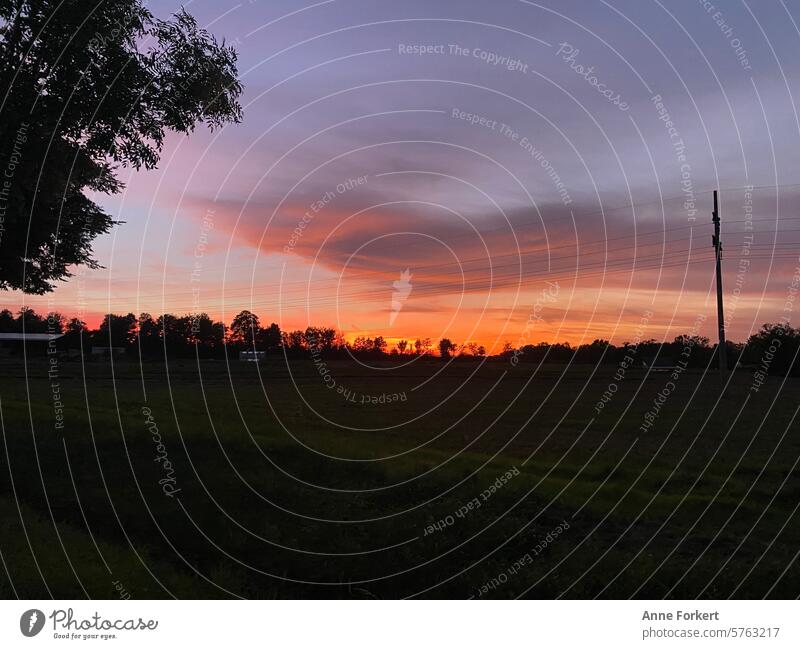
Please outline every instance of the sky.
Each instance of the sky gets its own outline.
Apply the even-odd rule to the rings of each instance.
[[[2,306],[57,310],[95,325],[104,312],[206,313],[228,322],[243,308],[286,329],[333,325],[348,337],[380,335],[390,341],[425,337],[500,346],[564,340],[576,345],[600,338],[619,343],[640,338],[670,339],[684,332],[715,336],[714,254],[711,242],[712,189],[720,189],[726,322],[729,339],[742,341],[766,322],[792,317],[793,277],[800,266],[800,122],[795,99],[800,88],[800,8],[783,2],[678,1],[390,1],[363,0],[225,2],[202,0],[183,4],[210,32],[236,46],[243,89],[243,122],[212,132],[201,126],[188,136],[170,135],[156,171],[119,171],[127,187],[119,195],[94,197],[121,223],[95,243],[100,270],[80,269],[47,297],[2,294]],[[164,18],[181,5],[164,1],[150,7]]]

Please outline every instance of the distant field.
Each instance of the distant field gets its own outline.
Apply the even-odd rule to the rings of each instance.
[[[211,361],[162,364],[60,362],[51,381],[45,362],[2,361],[2,468],[0,472],[0,551],[12,581],[0,579],[0,595],[7,597],[278,597],[715,597],[797,597],[800,593],[800,567],[795,560],[800,546],[800,424],[796,418],[800,380],[770,377],[758,392],[751,391],[752,371],[739,369],[722,396],[719,378],[691,370],[673,381],[668,374],[629,370],[620,380],[614,365],[566,367],[465,362],[449,365],[424,358],[401,368],[387,362],[373,369],[342,361],[325,364],[326,380],[314,363],[274,358],[263,364]],[[612,395],[598,414],[594,407],[606,391]]]

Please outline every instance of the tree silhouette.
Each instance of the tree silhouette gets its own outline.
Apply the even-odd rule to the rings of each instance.
[[[304,334],[304,339],[307,347],[323,352],[330,351],[333,347],[336,336],[336,332],[333,328],[317,327],[308,327]]]
[[[19,310],[15,324],[15,331],[29,333],[46,333],[46,327],[45,320],[34,311],[34,309],[28,307],[24,307]]]
[[[70,277],[70,265],[99,266],[92,256],[91,243],[98,235],[109,231],[115,222],[86,192],[115,193],[123,188],[114,171],[120,166],[154,168],[158,162],[166,131],[190,132],[199,121],[215,127],[240,118],[241,110],[237,100],[242,88],[237,79],[235,51],[198,27],[194,19],[182,9],[169,20],[155,19],[140,0],[105,0],[95,4],[79,0],[0,0],[0,90],[5,98],[0,104],[0,166],[5,175],[0,186],[5,228],[0,243],[0,288],[41,294],[53,290],[55,281]]]
[[[192,342],[198,347],[212,353],[220,349],[224,344],[225,327],[222,323],[213,321],[206,313],[202,313],[189,319],[190,321],[189,336]]]
[[[86,330],[86,324],[78,318],[73,317],[68,320],[66,324],[65,334],[63,340],[63,344],[70,348],[81,348],[84,342],[82,338],[84,333]]]
[[[423,339],[417,338],[414,343],[414,348],[417,355],[421,355],[427,353],[431,346],[431,338],[425,338]]]
[[[159,354],[161,349],[160,331],[157,321],[148,313],[141,313],[138,320],[138,340],[140,351],[143,355],[147,356]]]
[[[282,337],[282,343],[285,348],[295,353],[305,349],[306,346],[304,332],[297,330],[289,332],[283,332]]]
[[[163,346],[170,353],[181,356],[185,354],[186,348],[189,343],[190,329],[187,317],[179,317],[172,314],[164,314],[157,319],[157,325]]]
[[[456,349],[456,345],[449,338],[444,338],[439,341],[438,346],[441,358],[445,360],[450,358],[452,352]]]
[[[54,334],[58,334],[62,333],[66,330],[67,320],[63,315],[57,312],[49,312],[46,317],[47,333]]]
[[[15,321],[13,313],[8,309],[3,309],[0,313],[0,333],[10,333],[14,331],[15,327]]]
[[[265,351],[277,350],[282,345],[282,334],[278,325],[272,322],[268,327],[261,329],[258,334],[258,338],[257,342],[260,348],[261,348]]]
[[[354,340],[352,345],[353,351],[367,353],[372,351],[374,347],[374,342],[372,338],[364,336],[357,336]]]
[[[114,347],[127,347],[135,338],[135,332],[137,320],[134,314],[130,313],[126,315],[107,314],[101,323],[95,337],[96,344],[99,346]]]
[[[242,345],[251,348],[255,347],[256,341],[256,336],[260,328],[260,322],[258,316],[248,310],[244,310],[235,316],[230,325],[230,339],[232,343]]]
[[[747,344],[749,352],[750,361],[765,373],[796,376],[800,374],[800,329],[794,329],[784,323],[765,323],[760,330],[749,338]]]
[[[276,323],[261,329],[257,314],[244,310],[234,318],[228,339],[229,345],[225,344],[226,327],[204,313],[179,316],[167,313],[156,318],[145,312],[137,318],[132,314],[107,314],[97,330],[90,331],[79,318],[67,319],[53,312],[44,317],[26,307],[19,310],[16,317],[9,309],[0,310],[0,332],[35,334],[65,332],[60,344],[62,349],[81,350],[88,355],[92,346],[125,348],[144,359],[180,357],[221,358],[229,354],[235,357],[241,349],[274,350],[281,346],[290,358],[312,358],[321,351],[333,359],[347,360],[351,354],[367,358],[387,358],[387,344],[383,337],[358,336],[350,346],[336,329],[329,327],[309,327],[303,331],[282,332]],[[642,358],[671,357],[672,361],[688,361],[688,367],[707,368],[714,357],[714,347],[705,336],[679,335],[671,342],[649,339],[633,344],[624,341],[619,347],[601,338],[574,348],[568,343],[541,342],[516,348],[506,342],[494,359],[516,359],[520,362],[541,362],[597,364],[631,364],[631,357]],[[793,329],[788,323],[768,324],[748,339],[746,345],[728,341],[730,359],[740,358],[758,368],[756,376],[781,375],[800,375],[800,329]],[[461,348],[463,361],[484,357],[487,349],[476,343],[466,343]],[[460,347],[447,338],[442,338],[437,345],[441,359],[449,360]],[[430,339],[415,339],[413,349],[418,354],[428,353],[431,346]],[[394,355],[402,348],[409,350],[398,342]]]

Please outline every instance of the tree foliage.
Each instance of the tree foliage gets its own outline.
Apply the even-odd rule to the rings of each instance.
[[[439,353],[440,357],[445,360],[450,358],[451,354],[456,350],[456,345],[450,339],[446,338],[442,338],[438,343]]]
[[[199,121],[215,128],[241,118],[235,50],[198,27],[194,18],[182,9],[169,20],[156,19],[140,0],[104,0],[98,3],[75,0],[0,0],[0,219],[0,287],[41,294],[53,290],[54,282],[68,278],[73,265],[99,266],[91,251],[92,241],[116,223],[90,196],[92,192],[114,194],[123,188],[115,173],[120,166],[151,169],[157,165],[167,131],[190,132]]]
[[[246,309],[236,314],[228,327],[204,313],[182,315],[165,314],[155,318],[149,314],[106,314],[96,330],[91,330],[78,318],[68,318],[57,312],[40,315],[30,308],[24,307],[15,313],[7,309],[0,310],[0,333],[64,334],[62,346],[68,349],[82,348],[87,355],[92,346],[123,347],[140,358],[236,358],[239,352],[255,350],[291,358],[385,359],[391,355],[398,359],[403,355],[430,356],[433,347],[430,339],[416,339],[412,346],[407,339],[399,340],[390,352],[388,342],[381,336],[358,336],[349,344],[341,332],[331,327],[309,326],[304,330],[284,331],[275,323],[262,327],[258,316]],[[679,335],[671,341],[650,339],[616,345],[607,340],[599,339],[574,347],[567,342],[527,344],[515,349],[509,342],[489,360],[519,363],[553,363],[602,364],[644,370],[656,363],[681,363],[690,368],[705,371],[716,365],[717,349],[705,336]],[[760,381],[768,376],[800,376],[800,330],[783,323],[775,324],[767,323],[744,344],[728,341],[728,365],[749,373]],[[481,345],[471,342],[460,345],[444,337],[436,345],[440,359],[458,362],[473,362],[486,359],[487,350]]]
[[[232,342],[248,346],[254,348],[260,326],[259,317],[248,310],[243,310],[233,318],[230,328],[230,338]]]

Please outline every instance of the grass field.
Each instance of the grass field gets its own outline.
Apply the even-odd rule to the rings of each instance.
[[[2,427],[0,596],[9,597],[323,597],[649,597],[797,597],[800,593],[800,515],[800,426],[796,416],[800,381],[773,376],[755,393],[752,372],[738,369],[724,393],[717,376],[689,370],[673,381],[668,374],[629,370],[620,381],[614,365],[566,367],[420,360],[401,367],[387,363],[373,369],[342,361],[327,363],[327,384],[313,362],[275,359],[263,364],[184,361],[162,364],[60,362],[49,378],[47,363],[4,360],[0,389]],[[598,413],[594,407],[607,389],[614,394]],[[640,428],[656,412],[652,426]]]

